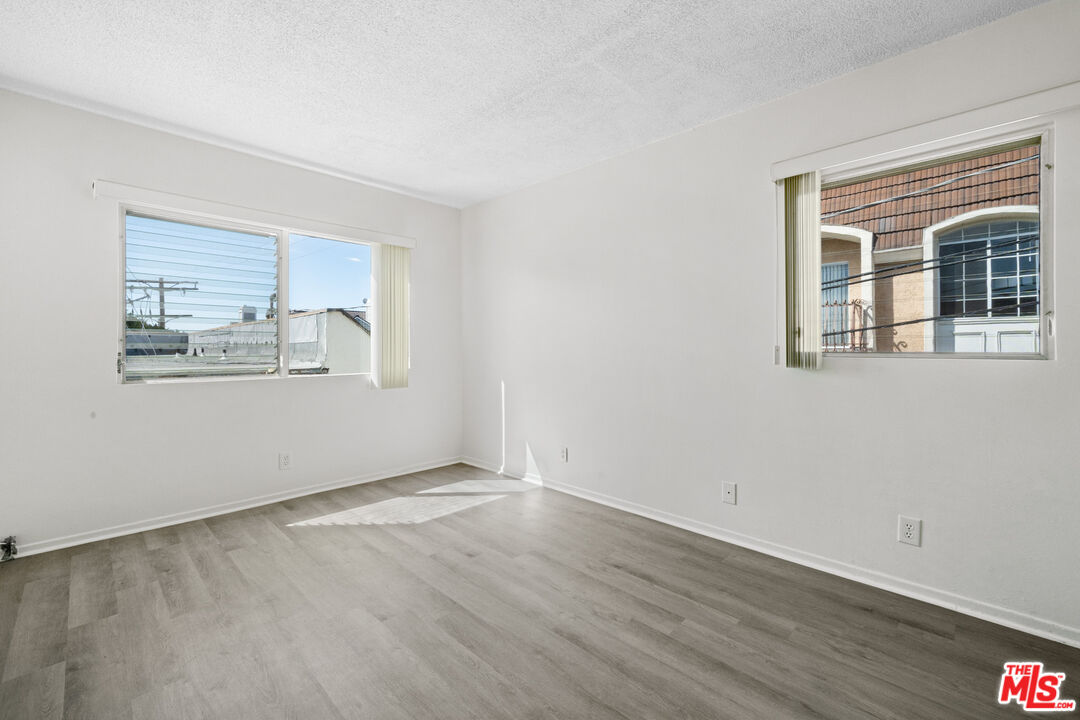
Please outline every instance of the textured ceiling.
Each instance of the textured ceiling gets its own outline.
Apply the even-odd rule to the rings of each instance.
[[[211,137],[461,206],[541,181],[1040,3],[1034,0],[736,0],[631,2],[627,0],[416,0],[353,2],[345,0],[3,0],[0,4],[0,84],[143,121],[160,121],[202,137]]]

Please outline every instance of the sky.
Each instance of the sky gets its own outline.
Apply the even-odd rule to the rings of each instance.
[[[370,301],[371,259],[370,246],[299,235],[290,235],[289,267],[290,284],[289,303],[292,310],[309,310],[327,308],[358,308]]]
[[[203,330],[239,322],[242,306],[254,307],[256,319],[265,319],[277,284],[277,240],[271,235],[204,227],[128,214],[126,234],[127,284],[127,315],[153,323],[159,323],[161,287],[165,288],[166,328],[179,331]],[[371,248],[367,245],[294,234],[289,237],[289,305],[292,310],[339,308],[363,309],[371,295]]]

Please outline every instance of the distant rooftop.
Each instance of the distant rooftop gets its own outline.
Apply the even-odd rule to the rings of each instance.
[[[363,317],[364,311],[360,311],[352,309],[336,308],[322,308],[324,309],[290,311],[289,316],[291,318],[301,317],[331,312],[339,312],[355,322],[364,330],[370,334],[371,330],[370,322]],[[216,330],[221,330],[255,324],[268,322],[269,319],[260,319],[233,323],[209,329],[201,332],[208,332]]]

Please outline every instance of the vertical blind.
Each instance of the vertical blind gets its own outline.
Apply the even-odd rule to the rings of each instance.
[[[820,175],[816,171],[784,179],[786,338],[786,366],[794,368],[820,369],[822,358],[821,318],[821,276]]]
[[[278,364],[278,339],[274,305],[278,280],[276,235],[235,231],[149,217],[128,212],[125,221],[125,280],[124,379],[141,380],[152,378],[274,373]]]
[[[373,327],[373,339],[375,347],[375,380],[378,387],[383,389],[408,387],[409,365],[409,307],[411,252],[408,248],[386,244],[377,246],[377,257],[374,288],[376,321]]]

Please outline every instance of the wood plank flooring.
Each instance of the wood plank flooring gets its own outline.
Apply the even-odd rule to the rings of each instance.
[[[381,720],[567,718],[764,718],[1021,718],[1023,711],[994,701],[1004,661],[1034,659],[1067,674],[1063,695],[1080,699],[1080,651],[558,493],[511,482],[472,468],[458,465],[21,559],[0,566],[0,715],[4,720],[78,718],[110,720],[328,718]]]

